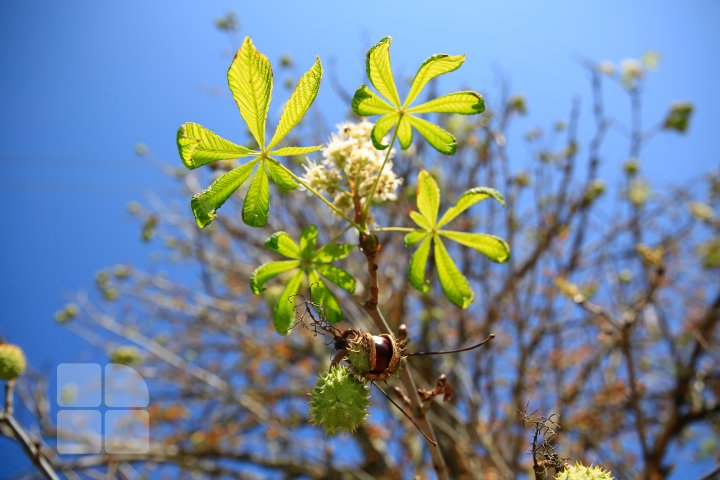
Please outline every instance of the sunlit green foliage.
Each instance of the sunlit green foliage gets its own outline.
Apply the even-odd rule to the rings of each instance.
[[[355,212],[355,222],[310,186],[312,182],[303,180],[273,157],[307,154],[321,147],[278,147],[281,141],[303,117],[316,97],[323,71],[319,60],[302,77],[284,109],[274,135],[267,141],[266,125],[273,86],[273,72],[268,58],[258,52],[248,36],[238,51],[228,71],[228,83],[241,115],[257,146],[247,147],[229,141],[195,123],[186,123],[178,130],[177,143],[182,161],[187,168],[192,169],[220,160],[251,159],[221,176],[208,188],[192,198],[191,204],[198,226],[205,227],[212,221],[218,208],[244,183],[251,178],[242,209],[242,219],[248,226],[261,227],[267,223],[269,212],[269,180],[287,191],[302,185],[363,234],[372,230],[367,221],[370,216],[371,200],[377,189],[395,139],[406,150],[412,143],[412,130],[416,130],[436,149],[444,154],[453,154],[458,146],[454,136],[439,126],[417,116],[425,113],[479,114],[485,110],[483,96],[473,91],[459,91],[412,105],[432,78],[457,70],[465,60],[465,55],[433,55],[420,66],[404,100],[400,99],[392,72],[389,53],[390,37],[385,37],[368,51],[366,58],[367,76],[379,95],[363,84],[355,93],[351,106],[358,115],[382,115],[372,127],[371,138],[373,146],[379,150],[388,149],[384,159],[378,166],[366,205]],[[486,234],[441,229],[469,207],[489,196],[504,204],[503,196],[491,188],[477,188],[466,191],[438,221],[440,194],[436,181],[423,169],[418,176],[417,198],[418,210],[410,215],[419,228],[406,236],[406,245],[419,244],[409,263],[409,281],[418,290],[425,291],[429,288],[425,274],[431,246],[441,287],[446,297],[457,306],[466,309],[475,298],[470,285],[448,253],[444,240],[451,240],[480,252],[497,263],[509,259],[509,247],[502,239]],[[285,232],[278,232],[268,239],[266,246],[289,260],[271,262],[258,267],[252,275],[251,288],[255,294],[261,293],[266,282],[282,273],[287,277],[285,287],[274,308],[274,324],[278,332],[286,334],[294,321],[294,298],[306,277],[309,283],[312,301],[324,308],[327,321],[338,322],[343,316],[338,301],[326,284],[325,279],[353,294],[356,280],[347,272],[330,264],[346,257],[354,249],[354,245],[332,244],[316,249],[317,229],[312,225],[304,229],[298,246]],[[383,139],[392,128],[393,138],[389,145],[383,144]],[[407,227],[386,227],[388,231],[407,231]],[[352,179],[354,183],[367,179]]]
[[[301,78],[285,106],[276,130],[270,141],[266,143],[266,124],[273,87],[273,74],[270,61],[255,48],[249,36],[245,40],[238,51],[228,71],[228,83],[241,115],[258,147],[250,148],[238,145],[223,138],[202,126],[194,123],[186,123],[179,128],[176,138],[179,152],[185,166],[190,170],[215,161],[254,157],[250,161],[233,169],[219,178],[204,191],[193,196],[191,206],[198,225],[203,229],[216,217],[216,211],[249,177],[253,176],[243,206],[242,217],[247,226],[262,227],[267,223],[269,212],[269,179],[284,190],[297,189],[293,174],[273,157],[300,155],[318,150],[321,146],[276,148],[287,135],[302,119],[317,95],[323,71],[319,58]]]
[[[296,271],[289,281],[274,307],[274,322],[276,330],[282,334],[287,334],[294,320],[294,300],[304,278],[308,278],[312,301],[324,307],[326,319],[331,322],[339,322],[342,318],[342,312],[339,302],[326,283],[325,279],[351,293],[355,292],[356,280],[344,270],[330,263],[347,257],[356,246],[347,244],[330,244],[318,249],[316,247],[318,233],[316,225],[310,225],[303,230],[299,246],[286,232],[277,232],[267,239],[265,247],[291,260],[269,262],[258,267],[253,273],[250,279],[251,290],[257,295],[263,292],[265,283],[281,273]]]
[[[420,66],[413,80],[408,94],[405,100],[401,102],[392,73],[389,51],[391,41],[390,37],[385,37],[368,51],[366,59],[366,70],[371,83],[382,96],[377,95],[364,84],[358,88],[352,101],[352,107],[355,113],[363,116],[382,115],[377,121],[372,133],[372,139],[376,148],[383,149],[389,146],[382,143],[385,135],[394,128],[402,149],[406,149],[412,144],[412,129],[416,130],[436,149],[444,154],[454,154],[457,144],[454,136],[439,126],[415,115],[417,114],[434,113],[478,114],[485,110],[484,99],[480,94],[470,91],[454,92],[425,102],[415,106],[411,105],[431,79],[443,74],[451,72],[459,68],[465,60],[465,55],[452,56],[443,54],[433,55]]]
[[[405,242],[408,247],[420,243],[410,260],[408,278],[413,287],[423,292],[429,288],[429,283],[425,276],[431,246],[434,246],[434,257],[439,280],[444,293],[451,302],[462,308],[466,308],[474,301],[474,294],[467,280],[448,253],[443,241],[443,237],[480,252],[494,262],[504,262],[509,258],[510,249],[506,242],[499,238],[488,234],[463,232],[441,229],[471,206],[487,198],[492,198],[504,205],[504,199],[500,193],[490,188],[474,188],[463,193],[452,207],[438,220],[438,213],[440,201],[440,189],[428,171],[422,170],[418,176],[417,199],[418,211],[412,211],[409,216],[419,228],[405,236]]]

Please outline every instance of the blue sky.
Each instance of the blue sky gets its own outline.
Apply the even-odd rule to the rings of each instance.
[[[511,80],[512,89],[528,97],[530,115],[521,122],[524,129],[565,118],[575,95],[589,99],[588,81],[576,58],[619,61],[654,48],[664,55],[659,71],[652,76],[646,92],[647,118],[660,119],[671,101],[690,100],[697,106],[690,133],[681,139],[667,137],[652,144],[642,160],[645,173],[659,186],[714,168],[719,164],[714,147],[718,129],[713,117],[720,109],[720,70],[718,62],[720,3],[713,1],[494,2],[480,1],[346,2],[118,1],[24,1],[0,1],[0,132],[0,187],[3,191],[0,284],[0,336],[24,346],[33,367],[50,373],[59,362],[78,360],[88,345],[52,322],[52,315],[73,291],[91,286],[95,271],[122,261],[143,265],[152,248],[140,243],[137,225],[126,212],[127,201],[141,200],[147,191],[170,195],[172,186],[148,161],[133,156],[133,146],[142,140],[161,158],[179,164],[175,143],[176,127],[187,120],[201,123],[230,138],[242,140],[242,123],[233,102],[209,95],[203,86],[224,88],[229,57],[245,35],[251,35],[257,47],[275,63],[282,54],[290,54],[302,71],[319,55],[328,71],[316,105],[331,124],[341,121],[347,109],[329,87],[328,76],[334,58],[334,76],[350,91],[364,80],[363,51],[386,34],[393,37],[392,56],[396,74],[412,74],[423,59],[434,53],[467,53],[467,62],[459,72],[441,80],[446,87],[470,86],[486,93],[488,104],[501,74]],[[242,27],[234,45],[213,27],[214,19],[231,10],[237,12]],[[277,114],[286,94],[277,87],[271,113]],[[620,97],[609,97],[621,109]],[[0,453],[10,446],[0,441]]]

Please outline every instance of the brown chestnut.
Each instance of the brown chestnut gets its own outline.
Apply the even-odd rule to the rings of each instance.
[[[375,345],[375,365],[371,372],[372,373],[382,373],[386,371],[390,364],[394,353],[392,344],[389,338],[382,336],[373,336],[373,340]]]

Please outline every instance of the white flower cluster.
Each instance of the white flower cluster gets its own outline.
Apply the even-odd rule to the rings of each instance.
[[[337,126],[337,133],[332,134],[330,142],[322,151],[322,159],[319,163],[308,159],[304,165],[305,173],[302,179],[313,189],[326,193],[333,197],[334,204],[344,210],[351,209],[356,198],[363,205],[372,188],[387,151],[374,149],[370,136],[374,124],[364,120],[361,123],[344,123]],[[393,200],[397,198],[396,190],[402,182],[392,170],[392,160],[388,159],[378,182],[374,198],[381,201]]]
[[[623,60],[620,62],[621,80],[626,87],[631,87],[644,76],[644,71],[642,62],[636,59],[629,58]]]
[[[645,53],[641,59],[629,58],[622,60],[619,64],[619,72],[614,63],[607,60],[601,62],[597,64],[597,71],[603,75],[614,76],[618,73],[617,77],[625,88],[630,89],[635,88],[642,79],[646,72],[651,72],[657,70],[662,56],[656,51],[650,50]]]

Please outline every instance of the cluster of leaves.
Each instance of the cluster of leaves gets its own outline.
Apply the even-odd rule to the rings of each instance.
[[[254,227],[262,227],[267,223],[269,211],[269,179],[285,190],[295,190],[299,183],[329,204],[322,196],[303,183],[299,177],[274,158],[281,156],[306,154],[317,150],[322,146],[278,148],[279,143],[304,116],[318,92],[322,71],[319,58],[309,71],[303,75],[285,107],[274,136],[266,143],[265,127],[273,83],[272,69],[268,58],[257,51],[248,36],[240,48],[228,71],[228,84],[242,116],[258,146],[254,148],[237,145],[194,123],[186,123],[178,130],[177,141],[180,155],[186,167],[193,169],[214,161],[253,157],[250,161],[224,174],[207,189],[192,198],[191,206],[199,227],[206,227],[216,215],[216,210],[255,172],[245,197],[242,212],[243,222]],[[366,57],[366,73],[379,95],[363,84],[357,90],[352,101],[352,109],[360,116],[381,115],[372,128],[371,139],[376,149],[388,149],[385,162],[396,139],[403,150],[411,146],[413,128],[441,153],[448,155],[455,153],[457,146],[456,138],[441,127],[417,115],[431,113],[478,114],[484,112],[484,100],[480,94],[470,91],[455,92],[412,106],[424,88],[432,79],[455,70],[463,64],[465,55],[434,55],[424,61],[416,73],[404,102],[400,100],[391,67],[389,48],[391,41],[387,36],[369,50]],[[418,227],[405,237],[408,247],[420,243],[410,262],[408,273],[410,283],[420,291],[427,291],[430,283],[424,278],[431,245],[434,246],[434,257],[442,290],[450,302],[466,309],[475,297],[468,282],[450,256],[443,242],[443,237],[480,252],[497,262],[505,262],[509,256],[509,247],[503,240],[491,235],[441,229],[469,207],[486,198],[492,198],[504,205],[503,196],[491,188],[477,188],[466,191],[438,221],[440,192],[437,184],[424,169],[418,176],[418,211],[409,215]],[[316,249],[317,229],[314,225],[303,230],[299,245],[285,232],[277,232],[267,240],[266,247],[289,260],[269,262],[256,269],[251,278],[252,292],[260,295],[266,282],[278,275],[296,271],[289,279],[274,309],[274,323],[278,332],[286,334],[293,323],[294,314],[292,300],[306,277],[310,286],[312,300],[326,308],[328,321],[336,322],[342,319],[340,304],[324,280],[328,281],[353,294],[356,281],[348,272],[330,263],[348,257],[355,246],[347,244],[331,244]],[[361,233],[367,233],[368,201],[364,212],[357,212],[360,223],[349,222]],[[408,227],[389,227],[385,230],[409,231]],[[392,140],[385,145],[385,136],[393,129]],[[377,173],[376,186],[382,172]]]
[[[250,280],[252,292],[256,294],[262,293],[265,283],[281,273],[297,271],[287,283],[274,308],[274,322],[276,330],[280,333],[287,334],[294,320],[294,298],[306,276],[309,282],[313,301],[324,306],[327,321],[336,322],[342,320],[342,312],[338,300],[321,278],[326,279],[350,293],[355,293],[356,280],[346,271],[330,263],[345,258],[354,250],[355,246],[348,244],[330,244],[318,249],[316,247],[318,233],[316,225],[310,225],[303,230],[299,246],[286,232],[278,232],[269,237],[265,243],[266,248],[290,260],[269,262],[258,267],[253,273]]]
[[[685,133],[688,129],[690,117],[691,117],[694,109],[693,103],[683,102],[672,105],[670,110],[663,124],[663,129],[674,130],[680,133]]]

